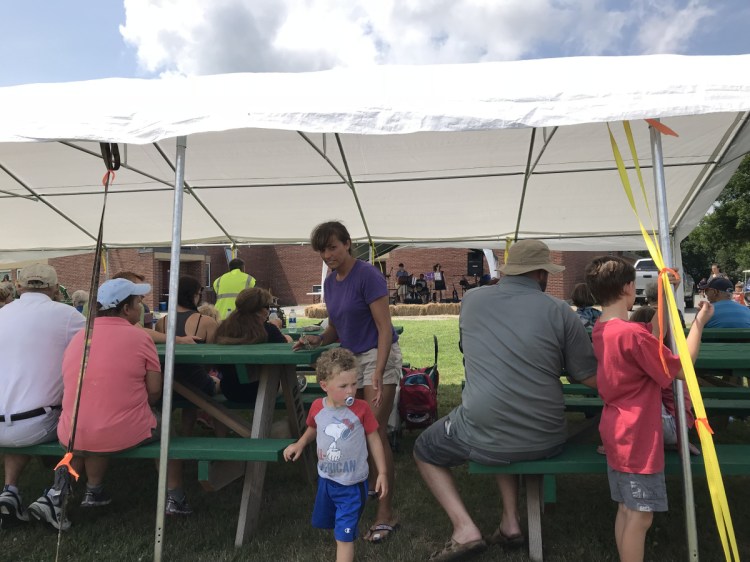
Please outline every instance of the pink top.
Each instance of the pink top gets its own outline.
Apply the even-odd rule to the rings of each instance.
[[[663,436],[661,413],[662,389],[670,385],[681,368],[679,358],[664,346],[664,355],[671,377],[666,376],[659,357],[659,349],[663,345],[650,333],[645,324],[615,319],[606,322],[598,321],[592,331],[592,342],[598,363],[597,376],[597,387],[604,404],[599,430],[605,449],[609,466],[617,471],[650,475],[664,470]]]
[[[88,364],[83,384],[74,448],[81,451],[100,452],[116,452],[133,447],[151,437],[152,429],[156,427],[157,421],[149,406],[146,384],[146,371],[162,372],[154,343],[144,330],[131,324],[123,318],[103,317],[95,320],[93,335]],[[58,438],[64,445],[68,444],[77,383],[83,350],[83,329],[72,339],[65,352],[62,366],[64,387],[61,416],[58,425]]]

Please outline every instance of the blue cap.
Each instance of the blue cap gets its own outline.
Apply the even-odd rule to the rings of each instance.
[[[141,284],[137,284],[123,278],[108,280],[99,287],[97,297],[97,301],[100,305],[100,310],[106,310],[114,308],[133,294],[141,296],[147,294],[151,291],[151,286],[145,283]]]

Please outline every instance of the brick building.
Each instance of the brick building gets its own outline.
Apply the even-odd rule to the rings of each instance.
[[[321,258],[307,245],[278,245],[274,246],[254,246],[240,248],[238,255],[246,262],[246,271],[256,278],[258,286],[270,289],[283,306],[312,304],[312,296],[307,295],[314,286],[321,283]],[[454,285],[460,297],[463,293],[459,281],[467,272],[469,250],[452,248],[396,248],[380,257],[380,268],[388,275],[389,288],[395,289],[395,270],[401,261],[411,274],[432,273],[434,264],[440,262],[446,279],[447,290],[444,298],[450,298]],[[154,309],[167,300],[170,258],[169,248],[108,250],[109,275],[125,270],[142,273],[155,289],[144,300]],[[216,277],[228,271],[224,247],[184,247],[181,253],[180,273],[196,276],[208,287]],[[547,292],[564,300],[569,297],[575,284],[583,281],[583,269],[590,260],[604,252],[552,252],[552,260],[567,267],[562,274],[550,276]],[[69,294],[78,289],[88,290],[92,266],[92,253],[46,260],[57,270],[60,282],[68,289]],[[490,268],[482,256],[482,271],[488,274]],[[502,263],[503,250],[497,250],[496,254]],[[474,277],[467,276],[468,282],[474,282]],[[11,268],[12,275],[15,279],[16,270]],[[100,281],[107,278],[103,273]],[[210,290],[206,298],[211,299]]]

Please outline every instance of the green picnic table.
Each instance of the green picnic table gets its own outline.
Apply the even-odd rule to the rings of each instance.
[[[174,381],[173,386],[175,391],[244,438],[265,439],[269,437],[279,386],[282,388],[292,437],[298,438],[304,429],[306,414],[297,383],[296,365],[313,363],[326,349],[333,346],[293,351],[291,344],[226,345],[210,344],[174,345],[174,364],[235,365],[240,379],[243,375],[248,382],[246,365],[256,365],[260,367],[258,375],[259,388],[255,404],[252,425],[194,387]],[[235,543],[238,547],[245,543],[257,528],[262,504],[262,494],[267,462],[238,463],[234,462],[216,463],[209,475],[209,483],[215,490],[244,475],[244,481]],[[304,453],[304,466],[311,483],[315,477],[315,454],[309,446]],[[156,346],[160,357],[164,361],[167,346],[162,344]]]

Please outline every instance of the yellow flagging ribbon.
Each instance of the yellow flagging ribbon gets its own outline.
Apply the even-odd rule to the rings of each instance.
[[[713,432],[710,427],[694,369],[687,346],[683,330],[673,330],[677,349],[691,400],[696,414],[696,428],[700,439],[708,485],[716,522],[726,561],[740,561],[739,553],[719,464],[712,436]],[[611,128],[608,123],[608,130],[614,156],[625,193],[638,222],[647,248],[659,271],[659,276],[667,301],[667,306],[672,326],[681,326],[675,299],[669,279],[669,271],[665,266],[656,235],[653,228],[650,236],[642,222],[636,206],[628,175]],[[623,124],[649,217],[651,218],[648,201],[629,122],[625,121]],[[682,397],[675,397],[675,405],[682,403]],[[664,132],[659,126],[657,130]],[[658,309],[662,310],[661,302]]]

